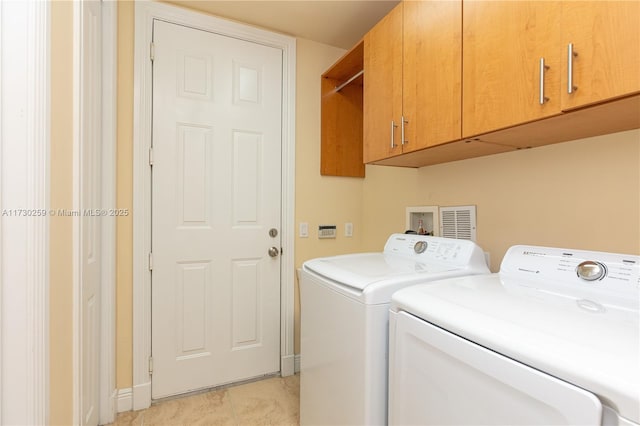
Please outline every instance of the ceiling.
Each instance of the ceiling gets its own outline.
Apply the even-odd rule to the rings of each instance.
[[[170,3],[205,12],[221,17],[245,23],[297,37],[303,38],[346,49],[353,47],[365,34],[371,28],[397,4],[400,0],[346,0],[342,1],[320,0],[287,0],[283,1],[261,0],[210,1],[202,0],[164,0]]]

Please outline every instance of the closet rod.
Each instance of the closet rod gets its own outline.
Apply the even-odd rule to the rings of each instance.
[[[353,76],[343,83],[335,88],[335,91],[338,92],[348,85],[356,79],[362,75],[363,75],[364,71],[365,70],[361,70]]]

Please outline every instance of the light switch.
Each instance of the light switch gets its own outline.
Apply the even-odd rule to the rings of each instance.
[[[352,237],[353,235],[353,224],[349,222],[347,223],[345,223],[344,233],[345,237]]]
[[[308,233],[308,223],[304,222],[299,224],[299,237],[304,238],[308,238],[309,234]]]

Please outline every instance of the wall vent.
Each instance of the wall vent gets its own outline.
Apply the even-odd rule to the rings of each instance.
[[[454,207],[440,207],[440,236],[447,238],[465,239],[473,241],[476,241],[476,206],[458,206]]]

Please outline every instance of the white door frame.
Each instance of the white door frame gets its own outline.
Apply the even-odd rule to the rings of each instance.
[[[283,84],[282,179],[282,207],[281,306],[281,375],[286,376],[294,373],[294,343],[293,339],[294,313],[294,234],[295,122],[295,94],[296,40],[291,37],[228,21],[204,14],[157,2],[137,1],[135,7],[134,125],[133,180],[133,388],[133,410],[148,408],[151,403],[151,377],[149,373],[149,359],[151,355],[151,276],[148,263],[151,249],[151,185],[149,159],[151,132],[152,95],[151,50],[153,19],[159,19],[173,23],[262,44],[281,49],[283,53]]]
[[[116,181],[117,83],[117,1],[102,0],[102,117],[102,152],[102,192],[101,207],[107,209],[116,208]],[[100,404],[99,423],[104,424],[113,422],[116,412],[116,403],[117,391],[115,385],[116,370],[115,335],[115,295],[116,285],[115,256],[116,245],[115,236],[115,217],[108,215],[102,218],[101,261],[102,265],[101,282],[101,308],[100,393]],[[82,352],[81,331],[82,308],[81,287],[81,242],[80,227],[81,217],[75,215],[73,226],[73,400],[73,424],[81,424],[82,396],[81,356]],[[73,102],[74,113],[73,172],[73,211],[80,212],[81,149],[83,142],[81,138],[82,113],[80,109],[82,93],[81,44],[84,36],[81,23],[83,2],[74,2],[73,59],[74,78],[73,85],[74,89]]]
[[[101,325],[100,394],[100,424],[112,423],[115,419],[117,400],[116,375],[116,218],[108,215],[102,225],[102,232]],[[103,51],[102,107],[102,204],[107,208],[116,208],[116,169],[117,123],[117,18],[118,2],[113,0],[103,1],[102,13]]]
[[[0,205],[1,210],[23,210],[25,214],[11,214],[0,217],[0,387],[0,424],[49,424],[49,215],[50,109],[50,50],[51,12],[49,2],[31,2],[0,2]],[[1,323],[2,318],[11,318],[11,323]]]

